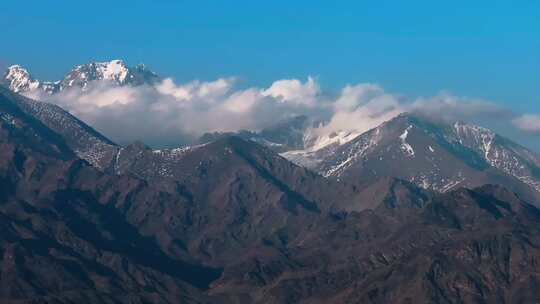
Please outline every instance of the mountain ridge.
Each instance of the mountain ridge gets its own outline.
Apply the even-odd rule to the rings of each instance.
[[[501,183],[511,187],[529,200],[540,201],[540,156],[519,145],[484,128],[462,122],[445,123],[416,114],[406,113],[399,116],[359,135],[353,134],[349,136],[336,135],[340,140],[331,139],[319,149],[312,145],[319,141],[312,137],[313,122],[307,116],[298,116],[282,121],[275,126],[257,132],[245,131],[222,134],[211,134],[201,137],[200,142],[207,143],[225,136],[236,135],[242,138],[260,143],[277,152],[289,160],[325,176],[356,183],[360,172],[367,178],[388,175],[412,182],[419,186],[443,192],[458,186],[476,187],[486,183]],[[100,170],[115,172],[120,168],[118,165],[130,157],[123,152],[128,150],[117,145],[67,112],[54,105],[22,98],[15,98],[23,110],[37,118],[64,137],[74,152]],[[169,161],[194,147],[187,146],[179,149],[162,149],[148,154],[155,167],[160,167],[163,175],[175,166]],[[414,164],[408,173],[393,169],[388,166],[403,167],[401,163],[380,161],[389,158],[395,160],[399,156]],[[388,149],[386,157],[382,151],[372,151],[384,138],[379,133],[383,130],[392,128],[397,130],[385,132],[391,137],[385,141]],[[367,161],[369,157],[369,163],[365,169],[349,169]],[[410,138],[418,138],[423,137],[414,145],[409,144]],[[447,166],[449,163],[462,164],[456,167]],[[159,155],[163,156],[160,164],[156,163]],[[380,154],[378,159],[373,153]],[[360,158],[367,158],[363,162]]]
[[[98,81],[103,81],[109,84],[120,86],[129,85],[136,86],[144,84],[151,84],[159,80],[159,76],[147,68],[144,64],[139,64],[130,68],[123,60],[116,59],[106,62],[93,62],[81,65],[74,66],[61,80],[53,81],[41,81],[34,78],[26,69],[19,65],[13,65],[7,68],[0,82],[1,83],[16,93],[29,93],[42,92],[48,95],[52,95],[68,89],[76,87],[85,90],[89,84]]]
[[[9,89],[5,88],[0,85],[0,95],[4,98],[17,105],[20,110],[33,117],[58,134],[62,136],[66,143],[77,156],[87,161],[100,170],[106,170],[113,161],[119,146],[100,133],[57,105],[45,102],[32,100],[21,95],[12,93]]]
[[[461,188],[442,193],[422,189],[407,181],[383,177],[360,184],[350,184],[329,179],[291,163],[269,148],[239,137],[227,136],[187,151],[155,151],[139,143],[124,148],[118,158],[127,157],[117,172],[100,171],[77,156],[63,136],[20,108],[13,93],[0,91],[0,181],[0,300],[4,303],[247,303],[475,303],[533,303],[540,300],[536,287],[540,282],[540,269],[537,261],[540,256],[540,210],[502,187],[488,185],[473,189]],[[172,175],[161,176],[155,165],[170,157],[175,169]],[[394,130],[399,140],[403,129]],[[410,128],[406,143],[415,132]]]
[[[523,147],[484,128],[464,123],[445,123],[414,114],[406,113],[398,116],[366,132],[342,145],[326,147],[315,151],[288,151],[281,155],[297,163],[302,164],[325,176],[346,180],[388,175],[410,181],[422,187],[444,192],[458,186],[475,187],[485,183],[504,183],[508,186],[513,184],[529,199],[538,199],[540,191],[539,156]],[[517,184],[527,185],[530,191]]]

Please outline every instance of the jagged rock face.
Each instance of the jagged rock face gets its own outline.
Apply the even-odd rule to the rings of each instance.
[[[34,79],[27,70],[18,65],[14,65],[8,68],[0,82],[16,93],[33,93],[40,90],[50,95],[54,94],[73,87],[77,87],[85,90],[90,83],[99,82],[120,86],[129,85],[136,86],[144,84],[152,84],[160,79],[158,76],[141,64],[134,67],[129,67],[121,60],[113,60],[109,62],[96,62],[77,66],[67,73],[63,79],[53,82],[44,82]]]
[[[329,146],[319,150],[287,152],[282,155],[293,161],[307,166],[326,176],[348,181],[367,179],[383,176],[391,176],[407,180],[427,189],[431,189],[443,192],[459,187],[474,187],[489,183],[502,184],[522,194],[528,199],[538,199],[540,193],[539,156],[528,150],[483,128],[462,123],[448,124],[437,122],[415,115],[404,114],[375,128],[340,146]]]

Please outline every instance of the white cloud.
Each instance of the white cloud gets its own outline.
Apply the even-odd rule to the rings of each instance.
[[[384,90],[379,86],[375,84],[367,83],[363,83],[352,86],[350,85],[345,86],[342,90],[341,93],[334,104],[335,109],[338,111],[348,111],[355,110],[357,107],[370,101],[377,96],[384,95]]]
[[[242,89],[235,88],[235,78],[221,78],[211,82],[194,81],[183,84],[178,84],[168,78],[153,86],[144,85],[135,87],[127,86],[119,87],[109,83],[97,82],[89,84],[84,90],[72,88],[50,96],[34,92],[29,94],[31,97],[58,104],[119,143],[128,143],[135,140],[141,140],[155,146],[183,144],[190,141],[206,132],[217,131],[236,131],[240,129],[257,130],[268,126],[285,117],[301,114],[312,114],[317,111],[317,97],[320,90],[313,78],[309,78],[304,82],[295,79],[275,81],[269,88],[263,89],[254,87]]]
[[[333,112],[328,124],[315,131],[319,134],[328,134],[342,130],[349,131],[353,131],[357,133],[361,133],[375,127],[381,123],[390,119],[405,111],[398,98],[390,94],[385,93],[383,89],[377,85],[366,83],[368,84],[348,85],[342,89],[341,93],[333,103]]]
[[[420,112],[429,116],[435,116],[439,118],[450,120],[463,119],[468,120],[483,117],[495,118],[506,117],[510,117],[514,115],[508,109],[494,103],[481,99],[455,96],[447,92],[443,92],[435,96],[427,98],[419,98],[412,103],[408,108],[408,111]]]
[[[212,82],[207,82],[193,81],[184,85],[176,85],[171,78],[167,78],[156,85],[156,90],[163,95],[169,95],[178,100],[190,101],[196,98],[201,99],[206,102],[212,101],[226,94],[233,86],[235,79],[233,78],[221,78]]]
[[[273,97],[284,102],[292,102],[312,106],[316,105],[318,95],[320,94],[320,88],[319,86],[312,77],[308,77],[308,80],[304,83],[296,79],[277,80],[266,90],[262,91],[262,95]]]
[[[525,114],[516,118],[512,121],[515,126],[519,129],[526,132],[532,133],[536,133],[540,134],[540,115],[536,114]]]
[[[176,146],[190,142],[206,132],[221,131],[236,131],[241,129],[258,130],[272,125],[284,118],[296,115],[306,115],[326,122],[313,130],[316,134],[327,135],[341,131],[362,133],[403,112],[421,112],[428,115],[451,119],[469,119],[473,117],[501,117],[506,110],[490,102],[442,93],[436,96],[411,100],[387,92],[377,84],[367,83],[348,85],[335,94],[323,90],[314,78],[309,77],[304,81],[297,79],[284,79],[275,81],[266,88],[251,87],[238,89],[235,78],[221,78],[210,82],[193,81],[180,85],[168,78],[153,86],[119,87],[102,83],[92,83],[84,90],[73,88],[52,96],[31,96],[58,104],[122,145],[139,139],[152,146]]]

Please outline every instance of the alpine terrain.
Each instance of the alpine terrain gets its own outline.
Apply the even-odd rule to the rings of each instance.
[[[10,67],[6,76],[7,87],[0,87],[0,302],[7,303],[531,303],[539,302],[540,268],[540,156],[484,128],[461,122],[443,122],[417,114],[402,114],[365,133],[341,132],[318,138],[313,131],[320,124],[305,116],[295,116],[262,130],[204,134],[196,144],[172,149],[154,149],[139,141],[122,147],[58,106],[19,95],[37,89],[52,95],[73,86],[83,89],[93,81],[107,81],[120,86],[150,83],[158,77],[143,67],[127,68],[122,61],[78,66],[61,81],[53,83],[39,82],[20,67]]]
[[[447,123],[428,118],[422,115],[404,113],[342,144],[331,144],[318,149],[293,150],[282,153],[284,157],[318,172],[323,176],[351,182],[371,179],[384,176],[390,176],[406,180],[426,189],[444,192],[461,187],[473,188],[485,184],[502,184],[532,201],[540,201],[540,156],[533,152],[487,129],[462,122]]]
[[[29,93],[42,92],[50,95],[55,94],[73,87],[84,89],[90,84],[94,82],[100,81],[119,86],[130,85],[152,84],[159,79],[158,75],[154,73],[142,64],[131,67],[127,66],[125,62],[121,60],[113,60],[109,62],[94,62],[76,66],[65,75],[63,79],[55,81],[41,81],[34,78],[26,69],[19,65],[13,65],[9,67],[0,80],[0,83],[17,93]]]

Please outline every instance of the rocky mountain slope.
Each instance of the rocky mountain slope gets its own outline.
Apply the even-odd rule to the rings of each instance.
[[[258,132],[242,131],[233,135],[265,145],[293,162],[318,172],[325,176],[343,179],[355,179],[373,176],[392,176],[410,181],[422,187],[444,192],[458,186],[474,187],[489,183],[503,184],[530,200],[537,200],[540,196],[540,156],[484,128],[460,122],[447,124],[424,118],[418,115],[404,114],[364,134],[337,134],[328,138],[322,138],[312,135],[313,123],[308,117],[300,116],[283,121],[270,128]],[[53,130],[61,134],[76,154],[101,170],[115,170],[120,147],[57,106],[22,98],[15,98],[23,110],[37,118]],[[99,71],[99,65],[92,64],[78,67],[72,75],[78,75],[89,69]],[[230,134],[213,133],[203,136],[200,141],[205,143]],[[172,170],[165,160],[158,165],[163,173]],[[103,65],[99,77],[113,77]],[[169,153],[172,157],[183,149],[177,149]],[[116,73],[114,77],[119,81],[127,78],[118,78],[120,74]]]
[[[181,165],[190,170],[183,180],[163,181],[150,185],[145,181],[124,175],[109,175],[99,171],[86,162],[79,159],[62,137],[19,107],[10,94],[0,96],[0,149],[2,156],[0,167],[0,222],[2,226],[0,252],[1,275],[0,298],[2,302],[62,303],[73,302],[83,303],[110,302],[140,303],[207,302],[213,298],[204,292],[225,266],[239,261],[252,248],[256,248],[265,240],[278,239],[276,233],[295,235],[302,227],[300,219],[317,217],[331,202],[318,198],[315,187],[310,190],[310,180],[326,183],[324,179],[292,164],[276,155],[267,155],[267,150],[240,139],[224,139],[209,145],[207,152],[190,156],[196,158]],[[272,175],[270,165],[283,170],[282,177]],[[230,151],[232,155],[217,164],[218,157]],[[266,163],[274,157],[281,159],[282,165]],[[208,177],[209,172],[216,173],[213,181]]]
[[[236,275],[225,271],[224,277],[232,277],[234,284],[218,281],[219,291],[241,290],[255,295],[256,302],[265,303],[513,303],[534,303],[540,298],[535,288],[538,283],[538,268],[535,264],[538,238],[536,209],[520,200],[504,189],[489,186],[473,190],[462,189],[435,196],[432,201],[422,208],[414,209],[401,208],[410,212],[410,216],[405,219],[397,217],[394,209],[378,210],[344,214],[341,218],[335,220],[335,225],[327,225],[315,235],[325,235],[329,237],[307,238],[290,250],[295,253],[284,256],[276,254],[266,262],[254,259],[251,263],[239,265]],[[252,285],[267,286],[262,290],[254,291]],[[513,229],[517,227],[530,227],[524,230]],[[275,268],[282,269],[276,273]]]
[[[324,176],[354,182],[385,176],[391,176],[410,181],[423,188],[444,192],[460,186],[472,188],[490,183],[506,185],[530,200],[540,200],[540,156],[533,152],[485,128],[461,122],[449,123],[434,120],[415,114],[404,114],[363,134],[352,132],[338,132],[325,136],[318,136],[312,121],[307,117],[300,117],[279,123],[274,127],[257,132],[243,131],[225,134],[216,133],[203,136],[201,142],[208,142],[223,136],[235,135],[245,139],[257,142],[277,152],[294,163],[313,170]]]
[[[76,302],[80,303],[145,302],[168,302],[180,299],[191,302],[205,298],[200,291],[219,275],[221,270],[197,265],[192,261],[184,261],[167,256],[157,245],[139,232],[120,212],[120,207],[153,196],[153,201],[158,202],[159,191],[146,186],[140,181],[128,178],[113,179],[100,173],[87,163],[77,158],[60,136],[38,120],[27,114],[8,98],[0,97],[0,151],[2,155],[0,166],[0,245],[0,303],[61,303]]]
[[[412,182],[421,187],[445,192],[458,187],[468,187],[472,188],[489,183],[504,185],[521,194],[528,199],[533,200],[538,198],[540,193],[540,156],[484,128],[459,122],[452,124],[441,123],[418,115],[403,114],[369,131],[342,145],[331,145],[315,151],[291,151],[281,154],[286,158],[312,169],[326,176],[348,181],[370,179],[382,176],[392,176]]]
[[[103,170],[107,169],[113,161],[119,147],[114,143],[89,126],[58,106],[48,103],[29,99],[21,95],[10,92],[10,90],[0,86],[0,96],[17,106],[21,111],[37,120],[51,130],[60,135],[69,147],[78,157],[87,161],[98,169]]]
[[[458,189],[440,193],[422,189],[409,182],[388,177],[375,178],[352,184],[327,179],[289,162],[270,149],[251,141],[229,136],[190,149],[154,151],[139,143],[119,150],[114,174],[100,171],[78,157],[64,138],[25,110],[7,92],[0,92],[0,256],[0,299],[2,303],[406,303],[534,303],[540,301],[540,270],[537,261],[540,257],[540,210],[504,188],[488,185],[474,189]],[[419,155],[413,128],[406,125],[407,137],[396,127],[403,153]],[[164,175],[158,165],[164,162],[171,171]]]

